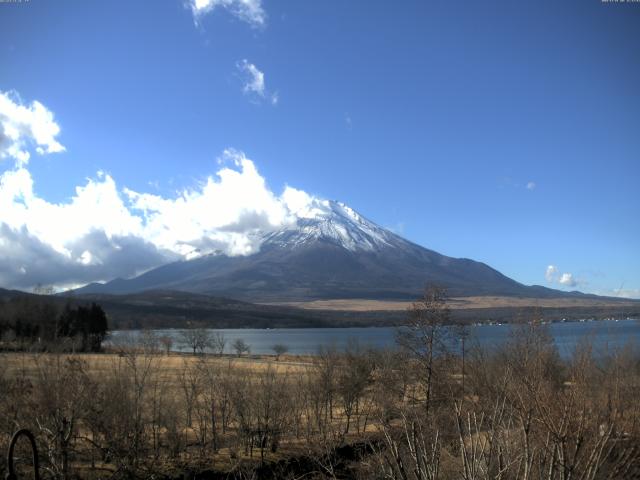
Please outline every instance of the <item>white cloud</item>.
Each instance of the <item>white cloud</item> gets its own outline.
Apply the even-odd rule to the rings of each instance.
[[[198,185],[169,197],[120,188],[110,175],[100,172],[77,189],[68,202],[52,203],[38,195],[30,172],[21,164],[0,174],[0,287],[28,288],[38,283],[60,286],[73,286],[120,277],[130,277],[167,262],[218,252],[230,255],[246,255],[256,252],[260,245],[259,234],[293,224],[297,218],[312,217],[317,213],[317,199],[303,191],[287,186],[280,196],[270,189],[252,161],[241,152],[230,149],[223,152],[217,172]]]
[[[58,285],[72,285],[111,278],[121,275],[130,276],[155,266],[177,256],[170,251],[162,252],[153,244],[144,240],[142,219],[131,214],[118,191],[114,180],[106,174],[100,179],[88,179],[85,185],[77,188],[74,196],[68,202],[59,204],[48,202],[35,193],[33,178],[26,168],[19,166],[0,175],[0,286],[23,288],[39,283],[54,283]]]
[[[574,287],[578,285],[578,282],[576,281],[571,273],[563,273],[558,281],[561,285],[569,287]]]
[[[535,182],[531,181],[530,181],[526,184],[526,188],[531,191],[532,189],[533,191],[536,187],[537,186]]]
[[[52,204],[37,196],[33,188],[33,180],[29,171],[22,166],[15,169],[7,171],[0,176],[0,221],[14,230],[26,229],[30,234],[40,239],[46,239],[46,243],[59,253],[69,256],[68,243],[97,230],[102,231],[109,237],[121,235],[137,234],[141,233],[141,219],[131,215],[118,192],[114,180],[106,174],[100,179],[88,179],[86,186],[76,187],[76,193],[67,204]]]
[[[248,96],[254,101],[260,101],[265,100],[269,102],[273,105],[277,104],[279,100],[279,96],[277,92],[271,93],[266,89],[265,78],[265,74],[253,64],[244,59],[237,62],[236,66],[240,73],[243,84],[243,93]]]
[[[12,158],[20,165],[26,165],[30,159],[31,151],[35,150],[40,155],[65,151],[64,146],[60,144],[56,138],[60,132],[60,128],[54,120],[53,114],[40,102],[34,101],[29,105],[24,105],[16,94],[0,91],[0,159]]]
[[[553,283],[555,280],[556,276],[558,272],[558,268],[557,267],[553,265],[549,265],[546,270],[545,275],[546,281],[549,283]]]
[[[585,285],[588,283],[586,281],[580,280],[574,277],[573,273],[564,272],[566,273],[560,273],[558,267],[554,265],[548,265],[545,272],[545,278],[547,282],[552,284],[555,283],[562,286],[567,287],[575,287],[581,285]]]
[[[123,276],[128,277],[170,261],[216,252],[232,255],[253,254],[259,247],[258,232],[265,232],[293,223],[299,216],[312,214],[314,197],[287,186],[281,196],[273,193],[250,159],[241,152],[229,149],[219,159],[220,169],[202,183],[168,198],[149,193],[142,193],[119,187],[110,175],[101,171],[77,188],[68,201],[60,203],[49,202],[37,193],[32,175],[27,167],[32,150],[41,155],[63,151],[64,147],[57,140],[60,129],[50,111],[37,101],[25,106],[16,96],[0,92],[0,159],[11,158],[14,165],[0,174],[0,287],[27,288],[38,283],[71,286]],[[253,86],[257,93],[268,99],[262,75]]]
[[[294,220],[283,198],[277,196],[269,189],[253,163],[241,152],[229,149],[224,152],[224,163],[230,163],[237,168],[222,167],[214,177],[208,177],[204,184],[194,189],[183,192],[175,199],[168,199],[152,194],[142,194],[124,189],[131,202],[132,210],[138,211],[144,219],[144,236],[160,248],[167,249],[186,257],[198,256],[202,249],[218,249],[230,255],[245,255],[255,252],[257,248],[256,240],[252,235],[259,231],[275,229]]]
[[[297,218],[314,218],[322,212],[318,207],[318,199],[301,190],[296,189],[287,185],[281,197],[281,198],[288,211]]]
[[[265,96],[265,88],[264,73],[257,68],[254,64],[250,63],[245,59],[237,63],[237,68],[246,75],[243,90],[246,93],[254,93],[260,96]]]
[[[262,4],[262,0],[189,0],[189,5],[193,13],[195,21],[199,23],[200,17],[215,10],[219,7],[229,11],[232,15],[254,27],[260,27],[265,25],[267,16]]]
[[[116,236],[109,238],[102,231],[95,231],[67,244],[69,253],[62,254],[54,249],[44,239],[40,239],[33,235],[25,228],[15,230],[0,222],[0,287],[30,289],[37,284],[54,285],[59,289],[76,287],[93,281],[132,276],[169,261],[171,257],[165,252],[160,252],[151,244],[138,237],[132,236]]]

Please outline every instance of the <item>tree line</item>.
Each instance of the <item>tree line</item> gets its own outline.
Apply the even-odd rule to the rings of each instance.
[[[73,304],[69,300],[62,306],[61,302],[46,296],[22,295],[0,302],[0,344],[3,349],[23,349],[34,348],[43,350],[50,349],[62,349],[83,352],[95,352],[99,351],[108,331],[108,322],[106,314],[100,305],[93,303],[87,305],[79,304]]]

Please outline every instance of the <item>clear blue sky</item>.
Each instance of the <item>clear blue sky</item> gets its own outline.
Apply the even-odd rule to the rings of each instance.
[[[33,0],[0,5],[0,92],[16,91],[25,104],[37,100],[54,114],[66,152],[33,157],[28,165],[38,195],[52,203],[67,202],[77,187],[104,170],[122,187],[171,198],[217,171],[216,159],[228,146],[245,152],[277,195],[287,184],[320,197],[341,200],[379,224],[390,227],[412,241],[445,254],[483,261],[520,282],[570,288],[544,279],[548,265],[557,265],[557,274],[571,273],[575,289],[611,294],[622,288],[632,296],[640,296],[640,4],[606,4],[598,0],[373,2],[366,1],[249,1],[265,15],[253,21],[233,2],[196,15],[184,0],[143,1]],[[264,73],[264,91],[245,91],[244,60]],[[14,168],[11,161],[0,162],[0,172]]]

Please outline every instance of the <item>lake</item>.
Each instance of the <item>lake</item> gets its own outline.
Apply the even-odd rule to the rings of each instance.
[[[372,327],[370,328],[296,328],[274,329],[213,329],[209,331],[222,333],[227,341],[225,352],[232,353],[231,344],[235,339],[242,339],[250,346],[252,354],[273,354],[272,346],[276,344],[286,345],[290,354],[316,354],[320,346],[342,349],[350,342],[357,341],[360,346],[382,348],[394,346],[396,329],[392,327]],[[640,321],[635,319],[619,320],[608,320],[554,323],[547,325],[562,357],[569,357],[580,341],[588,339],[593,343],[596,353],[602,353],[631,344],[640,347]],[[481,325],[469,327],[469,335],[467,345],[479,344],[485,346],[499,345],[509,338],[512,326],[506,325]],[[180,330],[176,329],[154,330],[158,336],[168,335],[174,339],[173,351],[189,351],[189,348],[180,345]],[[140,330],[112,331],[110,342],[116,342],[127,336],[135,338],[141,334]]]

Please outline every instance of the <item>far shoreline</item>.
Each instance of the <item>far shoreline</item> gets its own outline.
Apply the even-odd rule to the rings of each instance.
[[[341,330],[386,329],[407,327],[405,323],[394,325],[348,325],[342,326],[333,324],[319,327],[314,326],[286,327],[255,327],[249,326],[227,327],[215,327],[194,325],[189,327],[183,327],[177,326],[158,328],[119,328],[110,330],[109,335],[115,332],[170,331],[181,331],[199,328],[207,330],[222,331],[238,331],[255,330],[259,331],[288,330]],[[511,322],[507,321],[495,322],[490,321],[470,323],[447,323],[442,327],[457,327],[462,326],[467,328],[478,327],[529,325],[539,323],[542,325],[575,323],[610,322],[633,321],[640,321],[640,317],[628,317],[589,318],[579,319],[543,320],[539,322],[528,320],[523,322],[519,321],[515,321]]]

